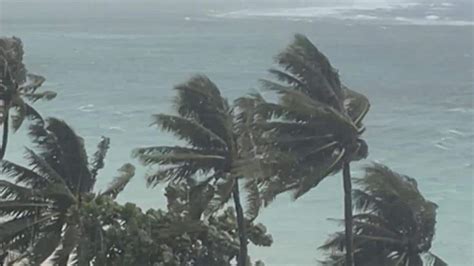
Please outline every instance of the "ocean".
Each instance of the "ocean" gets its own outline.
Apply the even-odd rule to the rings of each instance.
[[[173,87],[197,73],[209,75],[230,101],[259,87],[258,79],[269,77],[265,69],[274,66],[273,57],[291,41],[294,33],[304,33],[328,56],[346,85],[367,95],[370,99],[372,107],[366,119],[366,138],[371,156],[366,160],[353,166],[355,176],[360,176],[362,167],[372,161],[381,162],[399,172],[416,178],[420,189],[426,197],[439,205],[436,236],[432,250],[451,265],[474,265],[473,181],[474,129],[473,1],[291,1],[287,0],[225,1],[144,1],[68,1],[0,0],[0,36],[17,36],[23,40],[26,52],[25,61],[30,71],[47,77],[44,87],[58,92],[58,98],[51,102],[35,104],[43,115],[65,119],[85,139],[91,155],[101,135],[110,136],[112,147],[97,187],[102,188],[110,181],[119,167],[126,162],[139,163],[130,156],[132,149],[142,146],[175,144],[173,137],[149,126],[152,114],[170,111]],[[317,249],[330,234],[343,228],[327,219],[343,217],[343,200],[341,175],[329,177],[301,199],[293,201],[285,194],[261,213],[258,220],[266,225],[275,240],[271,248],[250,247],[253,259],[261,259],[268,265],[315,265],[322,256]],[[143,177],[146,170],[140,166],[137,175],[119,198],[120,202],[133,201],[145,208],[165,206],[162,187],[147,189]],[[11,138],[6,158],[22,163],[23,147],[30,146],[24,128]]]

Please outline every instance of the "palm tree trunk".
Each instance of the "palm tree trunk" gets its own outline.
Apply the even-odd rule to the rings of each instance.
[[[7,107],[5,105],[4,108],[7,108],[4,113],[3,132],[2,141],[2,145],[0,149],[0,160],[3,160],[4,156],[5,156],[8,139],[9,129],[9,112]]]
[[[344,216],[345,224],[345,237],[346,257],[346,261],[345,266],[354,266],[353,253],[353,237],[352,202],[352,189],[350,167],[350,165],[347,161],[343,166],[343,173],[344,195],[344,208],[345,218]]]
[[[239,188],[238,179],[236,179],[233,188],[233,198],[236,211],[237,220],[239,237],[240,247],[240,251],[238,259],[238,266],[246,266],[247,264],[247,253],[248,255],[247,246],[247,236],[246,232],[244,216],[242,206],[240,200]]]

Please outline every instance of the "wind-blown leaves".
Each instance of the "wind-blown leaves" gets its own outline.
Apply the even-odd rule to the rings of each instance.
[[[47,259],[55,250],[59,244],[61,239],[61,233],[63,224],[61,221],[57,221],[51,225],[47,226],[45,232],[39,235],[38,239],[34,245],[33,245],[29,262],[35,265],[39,265]]]
[[[37,187],[46,185],[50,181],[32,170],[14,163],[7,160],[0,161],[0,172],[5,175],[9,177],[14,178],[17,183],[23,183],[29,185],[33,188],[37,188]]]
[[[436,220],[436,204],[425,199],[420,193],[415,179],[395,172],[382,164],[374,164],[365,168],[365,176],[355,180],[360,189],[353,190],[354,208],[360,213],[353,215],[354,246],[357,251],[354,255],[356,265],[401,265],[405,266],[416,265],[447,265],[444,261],[429,252],[434,235]],[[344,252],[344,233],[340,232],[333,237],[320,248],[329,251],[329,257],[335,252]]]
[[[254,109],[244,108],[245,104],[256,106],[253,102],[241,99],[239,112],[231,108],[221,94],[217,86],[208,78],[202,75],[198,75],[175,87],[177,91],[174,107],[177,115],[159,114],[153,116],[153,125],[157,125],[164,131],[172,132],[178,139],[186,141],[186,145],[178,146],[159,146],[134,149],[133,156],[138,158],[144,165],[152,166],[146,178],[148,185],[154,186],[160,183],[168,182],[174,184],[193,184],[204,182],[197,187],[205,188],[204,183],[212,185],[214,194],[204,212],[207,217],[221,208],[231,197],[236,178],[254,178],[262,175],[259,162],[260,158],[256,152],[257,144],[254,123],[258,114],[253,112]],[[255,196],[255,186],[251,191]],[[259,100],[264,100],[260,96]]]
[[[368,112],[370,105],[366,97],[345,87],[340,81],[338,72],[332,66],[327,57],[316,48],[307,37],[297,34],[293,42],[281,53],[275,59],[282,69],[270,69],[269,72],[276,78],[277,82],[269,80],[261,80],[263,89],[278,93],[278,103],[271,103],[266,101],[259,95],[253,95],[241,99],[236,103],[248,108],[252,108],[253,112],[246,111],[259,119],[254,121],[253,131],[262,137],[256,142],[259,147],[259,155],[272,157],[271,162],[279,158],[284,161],[277,162],[266,163],[273,166],[273,177],[267,173],[264,187],[268,190],[263,194],[268,204],[276,195],[290,190],[294,191],[294,198],[298,198],[316,186],[325,178],[336,173],[342,169],[343,163],[359,160],[368,156],[367,144],[359,137],[364,132],[362,120]],[[270,154],[283,153],[288,155],[275,157]],[[264,161],[270,161],[267,157]]]
[[[245,186],[247,193],[247,204],[246,213],[250,220],[254,220],[258,215],[263,205],[263,200],[261,195],[260,194],[260,189],[258,186],[258,180],[254,178],[250,178],[245,184]]]
[[[0,151],[0,156],[2,159],[5,154],[9,132],[8,127],[11,118],[11,127],[15,133],[20,128],[26,118],[30,118],[35,123],[43,123],[41,116],[32,106],[25,102],[26,99],[34,102],[40,99],[50,100],[56,97],[56,93],[51,91],[38,92],[39,87],[43,84],[45,78],[41,76],[32,74],[28,74],[23,62],[23,46],[20,39],[14,37],[12,38],[0,38],[0,88],[2,91],[2,105],[0,109],[1,116],[0,124],[5,124],[2,139],[3,144]]]
[[[2,198],[7,199],[25,199],[39,195],[39,192],[32,189],[20,186],[12,183],[5,180],[0,180],[0,190]]]
[[[109,185],[106,190],[101,193],[101,195],[105,195],[114,198],[118,197],[117,196],[125,187],[130,181],[134,175],[135,173],[135,167],[131,164],[127,163],[122,166],[118,171],[119,171],[120,175],[114,178],[114,179]]]
[[[61,163],[55,169],[60,175],[66,178],[65,180],[68,185],[73,191],[82,192],[90,191],[94,184],[94,179],[92,176],[88,167],[87,168],[88,162],[83,139],[76,134],[67,124],[60,120],[53,118],[48,118],[47,123],[46,130],[52,133],[59,145],[61,154],[59,154]]]
[[[101,141],[99,142],[97,146],[97,150],[94,154],[91,163],[90,161],[91,169],[90,169],[93,179],[96,179],[97,177],[98,172],[103,168],[105,164],[104,165],[105,158],[110,147],[110,139],[105,137],[102,137]]]
[[[159,114],[154,116],[155,124],[159,125],[163,130],[170,131],[174,133],[178,138],[188,141],[192,145],[204,149],[216,146],[222,148],[226,148],[227,144],[222,138],[211,130],[202,125],[195,121],[178,116],[167,115]]]
[[[49,220],[57,214],[58,213],[53,213],[55,212],[39,216],[34,214],[17,218],[4,222],[0,224],[0,242],[4,243],[10,240],[12,236],[14,236],[23,231],[29,228],[31,228],[41,223]]]
[[[89,165],[83,141],[64,121],[48,117],[45,122],[32,125],[29,134],[35,146],[35,150],[26,148],[25,157],[30,167],[25,167],[5,160],[0,163],[1,172],[7,177],[14,178],[17,184],[4,180],[0,180],[0,213],[9,219],[0,225],[0,246],[22,252],[18,259],[26,259],[37,266],[45,261],[53,252],[59,248],[55,257],[59,265],[65,265],[73,250],[80,254],[84,253],[78,245],[77,238],[83,239],[87,237],[84,233],[85,228],[78,226],[84,217],[80,215],[85,205],[98,198],[103,198],[93,193],[93,188],[97,175],[98,170],[104,166],[104,158],[109,145],[108,139],[104,138],[99,145],[99,150]],[[134,173],[134,166],[127,164],[120,169],[121,173],[103,194],[115,198],[124,188]],[[88,263],[91,261],[81,261],[81,263]]]
[[[64,234],[61,240],[61,246],[54,254],[52,260],[56,265],[62,266],[66,266],[70,256],[73,251],[76,247],[80,237],[80,231],[77,225],[71,224],[66,227]]]
[[[337,71],[331,65],[327,57],[320,52],[311,42],[308,38],[300,34],[296,34],[293,43],[288,46],[287,49],[277,56],[276,61],[289,72],[299,79],[301,84],[305,84],[305,88],[296,87],[311,97],[329,105],[337,110],[342,111],[341,103],[343,96],[341,85]]]

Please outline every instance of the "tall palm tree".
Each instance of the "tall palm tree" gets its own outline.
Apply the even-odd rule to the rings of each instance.
[[[104,165],[104,159],[109,146],[109,139],[103,138],[98,146],[98,150],[89,163],[82,139],[65,122],[50,117],[44,125],[40,124],[32,125],[29,133],[36,147],[35,151],[27,148],[25,157],[29,164],[29,168],[6,160],[2,161],[0,166],[2,174],[14,179],[15,183],[5,180],[0,180],[0,213],[3,221],[0,225],[0,245],[2,249],[19,251],[22,255],[20,259],[27,258],[32,265],[38,265],[52,255],[55,265],[66,265],[71,253],[76,252],[79,265],[83,265],[80,242],[83,228],[81,212],[82,205],[97,197],[104,196],[115,197],[123,188],[134,174],[134,167],[126,163],[120,170],[120,174],[104,192],[93,194],[93,190],[99,171]]]
[[[356,265],[367,266],[385,265],[390,266],[418,266],[429,265],[440,266],[447,265],[444,261],[429,251],[431,247],[435,231],[437,205],[423,197],[418,188],[416,180],[410,177],[399,174],[380,164],[373,164],[365,169],[365,177],[356,180],[356,184],[361,188],[353,190],[354,208],[359,212],[354,215],[354,244],[355,252],[354,257]],[[340,252],[342,250],[345,236],[342,232],[332,236],[321,248],[329,252],[330,259],[326,261],[326,265],[346,265],[341,257]]]
[[[43,122],[41,115],[29,104],[24,100],[28,100],[33,103],[40,99],[45,100],[50,100],[56,97],[56,93],[51,91],[37,92],[38,88],[44,83],[45,79],[44,77],[32,74],[28,74],[26,68],[22,62],[24,53],[22,43],[20,39],[14,37],[12,38],[0,38],[0,122],[3,126],[2,145],[0,149],[0,159],[4,158],[8,141],[9,127],[9,123],[11,118],[11,128],[15,131],[19,129],[26,118]]]
[[[247,265],[247,244],[246,223],[240,197],[239,186],[239,179],[247,176],[258,160],[252,160],[242,151],[239,133],[240,125],[234,111],[222,96],[217,86],[205,76],[195,76],[185,83],[175,87],[177,94],[174,107],[178,115],[157,114],[153,116],[153,125],[157,125],[163,130],[171,132],[177,137],[185,142],[186,146],[159,146],[140,148],[133,153],[146,165],[155,165],[159,168],[147,175],[148,184],[154,186],[162,182],[177,183],[186,183],[194,188],[190,194],[196,215],[190,214],[194,219],[199,219],[202,213],[201,208],[206,208],[205,214],[213,213],[232,198],[236,212],[240,244],[240,253],[237,265]],[[248,182],[245,187],[251,191],[255,191],[255,182]]]
[[[368,151],[367,144],[360,138],[364,130],[362,122],[370,107],[369,101],[365,96],[349,89],[341,83],[338,73],[331,65],[329,61],[305,36],[298,34],[290,45],[275,58],[283,70],[273,69],[269,70],[280,82],[262,80],[263,88],[275,91],[280,95],[278,103],[266,102],[259,94],[249,98],[257,106],[255,112],[258,117],[268,121],[257,123],[262,132],[261,144],[267,147],[266,156],[272,157],[274,170],[273,176],[265,180],[267,205],[277,194],[290,190],[294,191],[294,197],[298,198],[317,185],[327,176],[343,170],[345,218],[346,222],[346,235],[347,265],[352,265],[352,223],[350,162],[366,158]]]

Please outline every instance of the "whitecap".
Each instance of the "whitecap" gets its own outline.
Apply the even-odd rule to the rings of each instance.
[[[97,34],[85,32],[79,32],[77,33],[73,33],[67,34],[64,36],[75,39],[96,40],[132,40],[144,38],[148,37],[147,35],[131,34]]]
[[[470,108],[457,107],[455,108],[448,109],[448,112],[452,112],[465,113],[473,113],[474,109]]]
[[[443,144],[439,142],[435,144],[435,148],[436,147],[443,150],[451,150]]]
[[[359,20],[374,20],[378,19],[378,17],[370,15],[368,15],[358,14],[358,15],[351,17],[352,19]]]
[[[453,5],[453,4],[448,2],[444,2],[440,4],[441,6],[446,7],[452,7]]]
[[[364,2],[356,2],[350,5],[321,6],[317,6],[294,8],[274,8],[252,9],[245,9],[228,12],[217,14],[210,14],[213,16],[223,18],[235,18],[258,17],[308,17],[325,18],[348,19],[352,18],[359,19],[377,19],[372,16],[366,15],[354,15],[347,16],[350,12],[363,11],[388,10],[410,8],[419,5],[418,3],[386,3],[385,1],[376,3],[363,1]]]
[[[433,20],[435,19],[417,18],[409,18],[403,17],[397,16],[399,17],[395,17],[395,21],[402,23],[411,25],[426,26],[474,26],[474,21],[458,20],[441,19]]]
[[[122,128],[118,126],[112,126],[108,128],[110,131],[120,132],[124,132],[126,131]]]
[[[81,111],[86,112],[90,112],[94,111],[94,105],[92,104],[88,104],[86,105],[80,106],[78,109]]]
[[[462,132],[458,130],[454,129],[449,129],[447,132],[450,134],[460,136],[465,136],[465,133]]]
[[[441,18],[439,16],[435,15],[427,15],[425,18],[428,20],[438,20]]]

